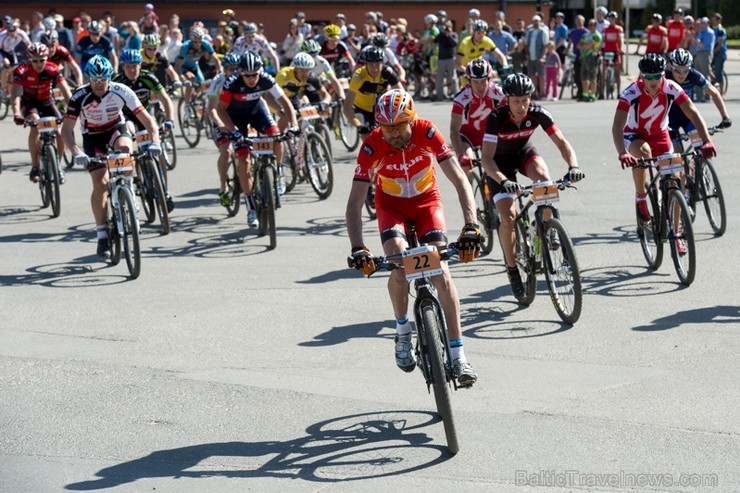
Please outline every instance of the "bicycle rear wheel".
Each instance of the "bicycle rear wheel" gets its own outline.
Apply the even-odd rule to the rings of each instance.
[[[60,190],[60,179],[57,156],[55,147],[51,145],[47,145],[43,154],[46,160],[45,167],[46,178],[45,176],[47,195],[49,199],[52,211],[52,217],[59,217],[61,209]]]
[[[121,238],[117,226],[117,220],[114,211],[111,197],[109,197],[107,202],[106,211],[106,229],[111,256],[111,265],[116,265],[120,262],[121,256]]]
[[[320,121],[314,125],[315,130],[318,135],[323,139],[328,151],[329,151],[329,155],[333,157],[333,152],[331,144],[331,133],[327,125]]]
[[[371,181],[365,200],[365,208],[368,213],[370,220],[376,220],[377,216],[375,205],[375,185]]]
[[[535,260],[531,252],[527,237],[521,220],[515,221],[515,259],[525,291],[525,295],[517,300],[524,305],[529,305],[533,302],[536,295],[536,283]],[[534,225],[529,226],[534,228]]]
[[[234,217],[238,213],[240,206],[240,202],[242,190],[237,171],[237,163],[233,151],[230,155],[230,164],[227,171],[227,192],[230,204],[225,206],[229,217]]]
[[[671,253],[677,274],[682,284],[688,286],[694,281],[696,270],[696,255],[694,234],[688,206],[683,195],[679,190],[674,189],[669,192],[667,204],[667,225],[668,231],[666,236],[670,243]]]
[[[139,237],[139,223],[137,218],[133,195],[128,189],[122,188],[119,191],[119,200],[124,230],[123,233],[123,241],[124,253],[128,269],[131,276],[134,280],[140,276],[141,263],[141,257]]]
[[[357,127],[354,126],[351,121],[348,121],[340,107],[339,112],[339,124],[340,137],[345,148],[350,152],[355,150],[359,143],[359,135]]]
[[[9,111],[10,105],[10,96],[3,90],[1,95],[0,93],[0,120],[5,119]]]
[[[198,119],[195,107],[192,102],[188,104],[185,99],[181,99],[178,104],[178,121],[182,135],[188,146],[192,148],[198,145],[200,138],[200,123]]]
[[[298,174],[296,168],[296,163],[295,156],[293,152],[292,141],[290,142],[286,141],[283,145],[283,156],[279,171],[281,177],[283,178],[285,186],[285,193],[288,193],[293,190],[297,182]]]
[[[147,223],[153,223],[156,215],[154,197],[154,187],[152,174],[150,168],[144,163],[142,159],[137,159],[136,165],[137,167],[137,174],[136,181],[138,188],[138,193],[141,198],[142,207],[144,212],[144,218]]]
[[[637,233],[639,238],[643,254],[650,269],[656,270],[660,267],[663,257],[663,244],[661,238],[662,223],[661,212],[657,190],[653,189],[648,190],[648,199],[647,204],[649,209],[651,220],[647,223],[643,223],[638,219]]]
[[[727,221],[725,202],[719,180],[711,161],[705,159],[701,166],[701,170],[698,183],[700,196],[704,203],[705,210],[707,214],[709,222],[716,237],[725,234]]]
[[[264,162],[260,164],[260,172],[262,174],[259,186],[260,190],[258,203],[260,219],[260,236],[267,234],[269,235],[270,244],[269,248],[273,250],[276,246],[275,196],[275,185],[274,168],[268,163]]]
[[[333,188],[333,175],[332,158],[326,144],[320,136],[314,133],[308,133],[306,137],[305,165],[307,174],[312,187],[320,199],[325,199],[330,196]]]
[[[544,224],[543,257],[545,264],[545,275],[553,304],[558,314],[563,321],[571,325],[576,323],[580,317],[582,306],[582,289],[579,266],[575,253],[573,244],[563,224],[556,218],[552,218]]]
[[[450,385],[447,379],[448,373],[446,369],[445,358],[447,353],[443,346],[441,332],[444,328],[443,316],[438,304],[422,302],[421,311],[423,326],[420,336],[423,337],[422,344],[426,344],[433,381],[432,384],[437,410],[443,422],[448,448],[451,454],[456,454],[459,450],[459,446],[451,403],[451,396]]]
[[[476,210],[478,222],[483,231],[485,240],[481,248],[481,253],[486,255],[491,253],[497,228],[497,218],[495,208],[491,200],[486,199],[487,191],[490,190],[485,182],[485,177],[481,177],[474,171],[472,176],[473,178],[473,189],[476,206]]]

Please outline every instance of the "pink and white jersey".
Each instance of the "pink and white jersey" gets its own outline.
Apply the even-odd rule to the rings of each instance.
[[[673,104],[681,105],[688,100],[688,96],[678,83],[664,77],[658,93],[653,99],[644,89],[644,81],[640,79],[630,85],[621,93],[618,103],[618,109],[628,113],[627,125],[624,130],[625,133],[636,133],[644,136],[648,136],[666,132],[668,128],[668,113]]]
[[[250,41],[243,35],[236,39],[233,46],[233,52],[238,55],[241,55],[247,52],[251,52],[265,58],[269,52],[269,43],[266,38],[260,35],[256,34]]]
[[[472,88],[469,84],[456,94],[453,100],[452,114],[461,115],[462,119],[462,125],[460,131],[461,135],[465,138],[474,146],[478,146],[482,145],[483,136],[486,129],[486,124],[488,117],[495,107],[499,105],[505,97],[500,87],[490,80],[488,90],[482,98],[477,98],[474,94]]]

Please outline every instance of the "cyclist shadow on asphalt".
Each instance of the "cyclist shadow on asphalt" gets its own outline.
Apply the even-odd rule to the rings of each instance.
[[[740,324],[740,306],[719,305],[717,306],[680,311],[668,316],[658,318],[654,320],[647,325],[638,326],[631,329],[635,331],[646,332],[659,331],[677,328],[690,325],[701,325],[703,329],[709,326],[730,325],[736,327]]]
[[[283,442],[233,442],[211,443],[157,451],[143,457],[102,469],[96,473],[97,479],[68,484],[65,490],[84,491],[112,488],[147,478],[203,478],[214,477],[237,478],[275,478],[298,479],[319,482],[340,482],[394,476],[432,467],[452,457],[444,446],[432,444],[432,438],[420,429],[440,422],[436,413],[404,410],[372,412],[340,417],[313,424],[306,429],[306,436]],[[263,465],[248,469],[239,468],[239,458],[258,457],[267,456]],[[254,460],[244,460],[251,465]]]
[[[612,265],[589,269],[581,269],[581,276],[584,295],[596,295],[612,297],[635,297],[654,296],[681,290],[686,288],[675,277],[669,269],[671,266],[664,267],[663,272],[654,271],[646,266],[638,265]]]
[[[371,339],[382,338],[393,339],[395,332],[393,328],[387,326],[388,322],[379,321],[365,323],[353,324],[344,326],[334,327],[324,333],[316,335],[313,340],[300,343],[297,345],[305,347],[334,346],[348,342],[352,339]],[[388,329],[388,334],[382,334],[383,329]]]

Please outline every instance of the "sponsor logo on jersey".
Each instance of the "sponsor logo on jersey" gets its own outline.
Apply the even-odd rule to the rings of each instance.
[[[366,154],[371,155],[374,153],[374,149],[369,145],[368,144],[364,144],[362,149]]]

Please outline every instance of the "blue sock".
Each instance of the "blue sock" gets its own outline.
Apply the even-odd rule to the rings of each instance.
[[[399,335],[406,335],[412,332],[412,328],[407,315],[402,318],[396,318],[396,333]]]
[[[450,345],[450,355],[453,361],[459,360],[466,361],[466,360],[463,348],[463,341],[461,337],[457,339],[452,339],[449,341]]]

